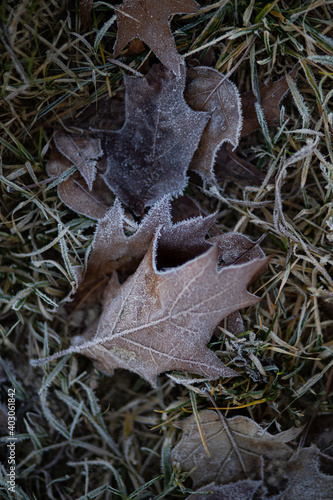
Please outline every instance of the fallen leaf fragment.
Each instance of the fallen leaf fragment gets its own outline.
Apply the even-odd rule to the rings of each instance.
[[[115,368],[125,368],[140,375],[156,388],[156,375],[171,370],[181,370],[199,374],[212,379],[237,375],[234,371],[224,365],[213,352],[206,347],[217,324],[230,313],[258,302],[259,298],[247,292],[246,288],[251,279],[266,264],[267,259],[254,260],[244,264],[226,267],[218,271],[217,266],[219,252],[218,245],[212,246],[198,256],[182,264],[187,252],[180,259],[181,264],[176,267],[167,267],[160,270],[159,253],[163,256],[170,255],[179,245],[185,227],[183,222],[183,231],[163,226],[158,230],[144,258],[135,273],[127,279],[123,285],[119,285],[114,275],[107,288],[105,294],[103,310],[96,330],[92,329],[73,339],[74,350],[80,352],[95,360],[98,367],[111,375]]]
[[[189,474],[193,480],[194,487],[202,486],[205,482],[228,483],[249,478],[261,478],[262,458],[270,460],[282,459],[286,460],[290,458],[293,450],[285,444],[296,438],[302,430],[293,428],[275,435],[266,432],[255,422],[247,417],[239,416],[227,419],[225,421],[236,445],[236,449],[230,440],[223,423],[216,412],[211,410],[204,410],[199,413],[199,417],[202,431],[211,456],[208,456],[202,442],[198,429],[195,417],[192,416],[177,424],[183,431],[183,436],[172,452],[172,461],[180,463],[183,471],[193,471]]]
[[[173,222],[178,222],[182,220],[199,216],[203,214],[202,210],[197,202],[187,195],[186,194],[172,201],[172,218]]]
[[[228,142],[235,148],[238,143],[242,126],[242,114],[240,96],[237,87],[220,73],[214,69],[202,66],[198,67],[187,69],[185,98],[188,104],[196,111],[203,111],[210,112],[211,116],[204,130],[197,150],[194,155],[189,168],[199,173],[204,181],[211,182],[214,178],[214,174],[213,170],[215,157],[218,150],[223,143]]]
[[[263,172],[246,160],[237,155],[232,149],[230,144],[227,143],[222,145],[222,146],[217,153],[214,169],[218,179],[229,180],[235,181],[247,186],[260,186],[265,178],[265,176]]]
[[[97,173],[97,163],[99,158],[103,155],[100,140],[85,135],[76,137],[63,133],[54,133],[54,141],[57,148],[72,164],[76,165],[79,171],[85,180],[90,191],[91,190]]]
[[[249,238],[242,234],[238,233],[224,233],[207,240],[212,244],[217,242],[219,249],[219,258],[218,260],[219,268],[226,265],[238,264],[248,262],[254,259],[261,259],[265,257],[265,255],[261,248],[253,243]],[[240,334],[244,332],[243,322],[242,317],[238,310],[226,317],[219,326],[223,327],[234,335]],[[252,279],[250,284],[257,280],[267,270],[265,265]],[[215,333],[215,334],[220,336],[221,332],[218,328]]]
[[[214,483],[211,483],[198,489],[198,490],[190,495],[186,500],[252,500],[254,494],[261,484],[261,481],[254,481],[249,479],[225,485],[218,485]],[[209,493],[205,495],[203,492],[207,492],[208,491]]]
[[[194,13],[199,9],[199,4],[193,0],[159,0],[157,3],[150,0],[124,0],[117,10],[118,31],[116,43],[114,49],[115,56],[118,56],[121,50],[134,38],[138,38],[147,44],[165,66],[176,75],[180,77],[181,71],[181,67],[184,65],[183,60],[177,50],[168,22],[169,17],[173,14],[186,13]]]
[[[67,172],[71,167],[76,166],[78,170],[58,184],[58,195],[63,202],[72,209],[77,212],[88,216],[94,219],[98,219],[103,217],[112,201],[112,195],[101,177],[97,172],[97,165],[102,155],[100,140],[89,136],[72,136],[68,134],[58,132],[54,134],[54,144],[52,147],[50,158],[47,164],[46,169],[48,175],[58,177]]]
[[[290,459],[283,458],[274,462],[271,457],[264,456],[264,461],[268,462],[272,468],[272,476],[273,482],[280,491],[272,496],[270,493],[264,466],[264,480],[254,480],[250,479],[233,482],[221,485],[213,482],[200,488],[195,492],[189,496],[187,500],[252,500],[254,496],[258,500],[298,500],[302,498],[309,500],[331,500],[333,497],[333,475],[324,474],[320,471],[319,454],[318,448],[313,444],[311,447],[302,449],[298,452],[295,452]],[[274,474],[274,463],[276,468],[280,469],[280,475],[277,477],[276,469]],[[212,492],[209,494],[202,494],[207,491]]]
[[[261,248],[246,236],[240,233],[224,233],[209,239],[210,244],[217,243],[219,248],[219,268],[226,266],[248,262],[255,259],[261,259],[265,257],[265,255]],[[261,274],[253,276],[251,284],[259,278],[263,272],[263,270],[259,273]]]
[[[269,82],[266,84],[262,84],[259,89],[260,97],[260,103],[263,110],[267,125],[277,125],[280,121],[280,102],[289,90],[287,78],[286,76],[275,82]],[[260,126],[255,108],[255,103],[257,100],[253,92],[251,91],[241,95],[242,108],[244,111],[244,119],[241,131],[241,136],[243,137],[252,132],[260,128]],[[294,79],[297,74],[297,68],[295,67],[289,74],[290,77]]]
[[[103,178],[112,191],[137,214],[141,214],[145,206],[152,205],[164,195],[175,196],[180,194],[187,184],[186,171],[199,142],[203,130],[209,118],[209,113],[193,111],[187,104],[183,96],[185,84],[185,71],[179,78],[161,65],[154,65],[145,78],[125,77],[126,91],[126,120],[122,129],[116,132],[103,131],[105,152],[107,157],[107,170]]]

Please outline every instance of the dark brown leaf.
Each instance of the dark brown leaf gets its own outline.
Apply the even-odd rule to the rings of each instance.
[[[193,13],[198,10],[199,4],[193,0],[159,0],[157,3],[150,0],[125,0],[119,7],[117,12],[118,28],[117,40],[114,49],[115,56],[118,56],[121,50],[134,38],[138,38],[147,44],[165,66],[177,76],[181,76],[181,69],[184,65],[183,60],[178,52],[168,24],[168,19],[172,14],[181,13]]]
[[[71,163],[73,165],[75,165],[85,180],[90,191],[91,191],[93,183],[96,177],[98,160],[102,157],[103,153],[101,147],[100,140],[85,135],[81,136],[73,136],[63,133],[54,133],[54,141],[57,148]]]
[[[265,255],[261,248],[254,243],[249,238],[242,234],[238,233],[225,233],[209,239],[209,243],[217,243],[219,248],[219,267],[249,262],[254,259],[262,259]],[[251,284],[261,276],[261,274],[253,276]]]
[[[305,448],[294,454],[292,458],[288,461],[285,472],[289,480],[287,487],[283,492],[276,497],[276,500],[297,500],[301,499],[312,500],[331,500],[333,497],[333,475],[324,474],[320,471],[319,452],[318,448],[313,444],[310,448]],[[333,459],[331,459],[332,466],[331,470],[333,473]]]
[[[247,186],[247,185],[260,186],[264,180],[265,176],[263,172],[249,162],[237,155],[232,149],[231,144],[223,144],[217,153],[215,164],[215,171],[219,179],[223,179],[235,181]]]
[[[203,215],[200,206],[192,198],[187,195],[182,196],[172,201],[172,219],[174,223],[181,221],[185,219],[196,217]]]
[[[209,118],[208,113],[195,112],[186,103],[183,96],[185,81],[185,74],[178,78],[160,65],[155,65],[145,78],[125,77],[126,91],[126,120],[122,130],[115,132],[103,131],[105,147],[104,148],[107,159],[107,171],[103,176],[106,183],[119,198],[137,214],[141,214],[145,206],[153,204],[165,194],[173,196],[179,195],[187,185],[186,171],[197,147],[203,130]]]
[[[268,125],[277,125],[280,121],[280,110],[279,106],[281,101],[288,91],[289,88],[286,76],[275,82],[271,82],[261,85],[259,91],[261,104],[267,124]],[[243,126],[241,130],[241,135],[242,137],[260,128],[260,126],[255,108],[255,103],[257,100],[253,92],[251,91],[241,95],[242,108],[244,111],[244,117]],[[297,68],[295,67],[289,74],[290,78],[295,78],[297,74]]]

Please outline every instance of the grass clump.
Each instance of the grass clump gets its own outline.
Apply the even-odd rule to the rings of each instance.
[[[171,444],[178,437],[172,424],[199,409],[212,407],[210,401],[192,386],[175,385],[166,375],[160,376],[157,392],[133,374],[118,369],[112,379],[95,369],[89,360],[80,356],[65,357],[36,370],[29,363],[30,359],[48,355],[68,346],[72,335],[82,331],[69,320],[61,303],[73,286],[72,266],[83,264],[96,222],[70,211],[58,198],[55,182],[50,182],[45,172],[53,130],[84,114],[89,107],[124,90],[123,74],[140,71],[155,57],[147,50],[137,55],[122,54],[121,65],[110,62],[117,31],[112,4],[95,1],[88,25],[81,27],[79,3],[24,1],[1,3],[0,32],[1,59],[0,146],[1,157],[0,238],[0,315],[1,319],[0,396],[1,449],[0,490],[3,498],[15,498],[7,489],[7,397],[9,387],[16,390],[16,498],[124,498],[186,498],[191,483],[180,469],[172,470],[169,459]],[[222,329],[220,342],[212,341],[212,347],[239,365],[238,380],[216,381],[207,386],[226,415],[246,414],[265,427],[278,430],[308,424],[313,414],[332,415],[333,231],[332,71],[333,66],[332,5],[324,1],[210,1],[201,0],[198,14],[174,17],[172,27],[178,50],[188,61],[195,58],[230,76],[242,93],[252,89],[255,94],[262,83],[277,80],[297,66],[298,79],[289,81],[290,92],[281,104],[281,124],[269,128],[263,120],[261,130],[242,139],[237,153],[259,167],[266,176],[258,188],[220,179],[219,187],[204,193],[193,180],[188,188],[208,213],[219,209],[218,226],[223,231],[240,231],[254,240],[269,231],[262,247],[271,260],[258,292],[264,299],[257,306],[242,313],[247,331],[237,338]]]

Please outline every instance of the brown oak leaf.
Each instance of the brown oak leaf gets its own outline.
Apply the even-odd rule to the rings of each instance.
[[[260,103],[263,110],[267,125],[277,125],[280,121],[280,110],[279,106],[281,101],[288,91],[289,89],[287,78],[286,76],[277,81],[260,85],[259,91],[260,95]],[[244,119],[241,134],[242,137],[260,128],[260,126],[255,108],[255,103],[257,100],[253,92],[251,91],[241,95],[242,107],[244,111]],[[297,74],[297,68],[295,67],[289,74],[290,78],[295,78]]]
[[[117,10],[118,30],[117,38],[114,49],[115,56],[118,56],[120,52],[129,42],[135,38],[139,38],[147,44],[165,66],[176,75],[180,77],[181,71],[181,67],[184,65],[183,60],[178,52],[171,32],[168,23],[168,19],[172,14],[187,13],[193,13],[198,10],[199,4],[193,0],[159,0],[157,3],[150,0],[124,0]]]
[[[197,150],[194,155],[189,168],[199,173],[204,181],[212,181],[214,178],[213,168],[215,158],[217,151],[224,142],[228,142],[232,144],[234,148],[237,146],[242,125],[242,116],[240,96],[236,86],[215,69],[200,66],[198,67],[187,69],[186,80],[185,98],[191,108],[197,111],[206,111],[212,114],[204,130]]]
[[[183,431],[183,436],[172,452],[172,461],[180,463],[183,470],[190,472],[194,488],[210,482],[227,483],[249,478],[261,478],[262,461],[264,456],[269,461],[281,459],[288,460],[292,454],[292,449],[286,443],[296,438],[302,430],[293,428],[275,435],[266,432],[255,422],[247,417],[241,416],[226,419],[222,422],[218,414],[211,410],[204,410],[199,413],[200,424],[210,455],[208,456],[200,436],[194,415],[177,424]],[[225,426],[229,429],[227,433]],[[233,441],[229,438],[231,434]]]
[[[226,143],[218,150],[215,162],[215,171],[218,175],[219,179],[226,179],[235,181],[247,185],[256,185],[260,186],[265,177],[264,173],[245,159],[240,157],[232,148],[230,144]],[[277,125],[280,121],[280,102],[289,90],[287,78],[284,77],[275,82],[270,82],[261,85],[259,89],[260,97],[260,102],[267,125]],[[255,106],[257,100],[253,92],[251,91],[241,95],[241,105],[243,112],[243,123],[241,129],[240,136],[243,137],[252,132],[260,128]],[[297,70],[295,67],[289,74],[290,78],[295,78],[297,74]]]
[[[97,164],[98,160],[103,154],[101,147],[100,140],[85,136],[81,136],[77,137],[62,133],[54,133],[54,141],[57,148],[70,162],[75,165],[85,180],[90,191],[91,190],[97,173]]]
[[[126,91],[126,121],[121,130],[115,132],[103,131],[104,149],[107,159],[107,171],[102,177],[113,192],[128,206],[140,216],[145,206],[153,204],[165,194],[172,196],[179,195],[187,185],[186,171],[197,147],[203,130],[209,118],[209,113],[193,111],[187,104],[183,96],[185,84],[185,70],[179,78],[161,65],[154,65],[145,78],[125,77]]]
[[[325,474],[320,471],[319,454],[318,448],[313,444],[311,447],[302,449],[298,452],[294,453],[290,459],[286,460],[266,458],[272,471],[272,481],[279,491],[278,494],[271,495],[267,481],[266,472],[264,475],[264,481],[260,480],[255,481],[251,479],[243,480],[221,485],[213,482],[200,488],[190,495],[187,500],[252,500],[254,493],[257,500],[298,500],[301,498],[308,500],[319,500],[317,499],[330,500],[333,498],[333,476]],[[326,455],[322,455],[321,458],[330,458]],[[333,461],[331,458],[331,470],[332,470]],[[204,492],[209,492],[205,496]]]
[[[247,292],[246,288],[253,276],[267,263],[267,259],[256,259],[247,263],[223,268],[219,271],[217,267],[219,252],[217,243],[196,257],[184,262],[185,255],[180,255],[179,265],[175,267],[166,266],[165,257],[173,253],[183,239],[184,223],[179,223],[183,225],[183,231],[177,229],[178,225],[171,227],[160,227],[149,247],[148,251],[135,273],[120,286],[114,274],[105,292],[103,310],[98,322],[81,335],[73,339],[73,351],[82,353],[95,360],[97,366],[111,375],[115,368],[126,368],[140,375],[155,387],[157,374],[171,370],[181,370],[199,374],[212,379],[224,376],[233,376],[237,373],[225,366],[211,350],[206,347],[217,324],[226,316],[235,311],[259,302],[259,298]],[[193,248],[195,255],[199,249]],[[158,259],[162,255],[162,262]]]

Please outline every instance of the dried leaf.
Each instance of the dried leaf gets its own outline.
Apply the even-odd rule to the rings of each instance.
[[[203,215],[202,210],[198,203],[186,194],[172,201],[172,218],[173,222],[177,222],[181,221],[185,219],[191,218]]]
[[[170,256],[175,255],[177,259],[175,265],[182,263],[190,258],[194,257],[210,248],[210,244],[205,241],[205,235],[215,221],[215,213],[205,218],[199,217],[173,225],[170,210],[170,204],[165,196],[161,201],[155,204],[138,227],[135,233],[127,237],[124,232],[124,226],[126,222],[126,216],[118,199],[97,226],[84,278],[76,294],[76,300],[92,288],[96,291],[96,287],[98,283],[102,284],[102,279],[116,270],[121,270],[123,274],[128,275],[133,273],[147,252],[157,230],[161,227],[161,241],[170,239],[168,246],[168,261],[170,265]],[[158,256],[161,267],[165,258],[161,249]],[[95,292],[93,299],[97,299]]]
[[[289,89],[287,78],[286,76],[275,82],[270,82],[266,84],[262,84],[259,89],[260,97],[260,103],[263,110],[267,125],[277,125],[280,121],[280,110],[279,106],[281,101],[288,91]],[[244,111],[244,119],[241,134],[242,137],[260,128],[260,126],[255,108],[256,98],[253,92],[251,91],[241,95],[242,108]],[[297,74],[297,68],[295,67],[289,74],[290,78],[295,78]]]
[[[218,260],[219,268],[226,265],[238,264],[248,262],[255,259],[261,259],[265,257],[265,255],[261,248],[244,235],[239,233],[224,233],[207,240],[211,243],[217,243],[219,247],[219,258]],[[240,334],[244,332],[243,322],[241,314],[237,311],[226,317],[220,325],[227,330],[235,335]],[[259,272],[255,274],[249,284],[251,284],[258,279],[267,270],[265,265]],[[214,333],[219,336],[221,332],[218,328]]]
[[[238,310],[225,318],[219,326],[230,332],[234,335],[238,335],[243,333],[244,331],[244,326],[242,317]],[[220,336],[221,332],[218,327],[214,333],[216,334],[214,335]]]
[[[219,248],[219,268],[226,265],[228,266],[234,264],[246,263],[254,259],[262,259],[265,255],[261,248],[254,243],[249,238],[242,234],[238,233],[225,233],[209,239],[209,243],[217,243]],[[259,274],[253,276],[251,284],[259,278],[265,271],[261,270]]]
[[[185,81],[185,74],[178,78],[160,65],[154,65],[145,78],[125,77],[126,91],[126,121],[121,130],[116,132],[104,132],[104,148],[107,158],[107,171],[103,176],[106,183],[117,196],[138,215],[142,213],[145,206],[153,204],[165,194],[172,196],[179,195],[187,185],[186,171],[199,142],[203,130],[209,118],[207,113],[193,111],[186,103],[183,96]]]
[[[254,494],[261,484],[261,481],[255,481],[248,479],[249,480],[240,481],[226,485],[218,485],[214,483],[211,483],[199,489],[188,497],[187,500],[252,500]],[[205,495],[203,492],[207,492],[211,492]]]
[[[50,158],[47,164],[46,170],[49,176],[60,177],[63,173],[66,179],[58,184],[58,195],[63,202],[72,209],[94,219],[98,219],[103,218],[112,201],[112,195],[101,177],[97,172],[97,163],[102,153],[99,139],[85,136],[81,137],[72,136],[62,133],[55,133]],[[65,173],[74,165],[77,167],[78,171],[67,177]]]
[[[305,448],[296,453],[288,460],[283,459],[275,461],[268,457],[263,458],[270,464],[272,471],[272,479],[279,492],[272,496],[267,489],[267,474],[265,474],[264,481],[255,481],[250,479],[234,482],[224,485],[219,485],[214,482],[202,487],[188,497],[188,500],[252,500],[254,493],[256,499],[267,500],[298,500],[301,498],[308,500],[319,500],[317,499],[330,500],[333,498],[333,476],[322,473],[319,468],[319,450],[314,444],[309,448]],[[212,494],[202,494],[208,491]],[[276,473],[278,467],[280,474]],[[333,463],[333,459],[331,458],[331,466]]]
[[[232,436],[237,449],[233,445],[218,414],[214,411],[204,410],[199,413],[200,422],[203,434],[210,453],[208,457],[202,442],[197,426],[196,419],[192,416],[177,424],[184,432],[181,440],[172,452],[172,461],[180,463],[183,470],[192,471],[190,475],[193,480],[194,487],[200,486],[207,482],[227,483],[248,478],[261,478],[261,465],[263,456],[268,460],[283,459],[289,459],[293,451],[285,443],[291,441],[300,433],[302,429],[290,429],[275,435],[266,432],[255,422],[247,417],[239,416],[224,420]]]
[[[239,139],[242,122],[241,105],[239,93],[235,85],[224,77],[221,73],[211,68],[205,67],[196,67],[187,70],[185,98],[191,108],[197,111],[206,111],[211,113],[211,117],[204,130],[197,150],[194,155],[189,168],[199,173],[205,182],[214,180],[213,166],[217,151],[224,142],[229,142],[235,147],[237,146]]]
[[[178,52],[168,24],[168,19],[172,14],[183,13],[193,13],[198,10],[199,4],[193,0],[160,0],[156,3],[149,0],[124,0],[117,11],[118,29],[118,33],[114,51],[115,56],[118,56],[120,52],[129,42],[135,38],[139,38],[147,44],[165,66],[176,75],[180,76],[181,72],[181,68],[184,64],[182,59]]]
[[[253,277],[266,263],[267,259],[260,259],[236,266],[230,266],[218,271],[217,266],[219,252],[218,245],[211,246],[202,239],[202,233],[207,223],[211,224],[213,220],[199,219],[188,220],[175,225],[166,225],[159,228],[144,258],[135,273],[127,279],[123,285],[119,285],[114,275],[106,290],[103,311],[96,329],[90,329],[82,335],[75,338],[73,344],[75,350],[87,355],[98,362],[96,366],[111,374],[115,368],[125,368],[137,373],[156,387],[156,375],[168,370],[183,370],[199,374],[212,379],[222,376],[233,376],[237,373],[224,366],[214,353],[206,347],[217,324],[230,313],[258,302],[258,298],[246,291],[246,287]]]
[[[82,136],[72,136],[68,134],[60,133],[54,133],[54,141],[57,148],[73,165],[75,165],[85,180],[90,191],[91,190],[97,173],[97,167],[98,159],[102,157],[103,153],[101,147],[100,140],[92,137]]]

